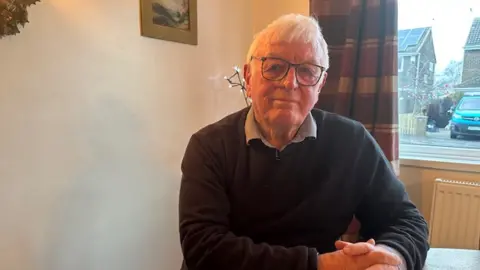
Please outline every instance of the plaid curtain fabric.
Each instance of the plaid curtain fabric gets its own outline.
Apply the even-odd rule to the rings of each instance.
[[[310,0],[310,12],[312,16],[317,18],[329,47],[330,58],[331,62],[327,82],[321,93],[316,107],[343,115],[361,122],[371,133],[378,142],[387,158],[391,161],[393,169],[399,174],[398,118],[397,71],[397,0]],[[361,224],[354,218],[342,238],[344,241],[355,242],[360,238],[358,234]]]
[[[387,158],[392,162],[393,168],[398,176],[399,166],[398,162],[399,152],[398,142],[397,79],[397,0],[310,0],[310,15],[317,18],[329,47],[330,57],[331,62],[327,82],[321,93],[316,107],[343,115],[356,120],[364,124],[378,142]]]

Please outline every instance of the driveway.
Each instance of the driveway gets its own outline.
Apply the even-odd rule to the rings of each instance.
[[[460,137],[457,139],[450,139],[450,132],[447,130],[440,130],[439,132],[431,133],[427,133],[427,136],[400,135],[400,144],[411,144],[448,147],[461,148],[480,149],[480,137],[470,137],[468,138]]]

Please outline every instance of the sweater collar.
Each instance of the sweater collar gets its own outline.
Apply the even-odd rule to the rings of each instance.
[[[245,133],[247,146],[251,142],[249,141],[257,139],[261,140],[264,144],[270,147],[275,148],[269,144],[267,140],[264,138],[259,130],[258,125],[256,121],[254,116],[254,112],[251,106],[246,116],[245,125]],[[291,142],[294,143],[298,143],[303,141],[307,138],[311,138],[316,139],[317,135],[317,126],[314,118],[310,112],[300,127],[297,133]]]

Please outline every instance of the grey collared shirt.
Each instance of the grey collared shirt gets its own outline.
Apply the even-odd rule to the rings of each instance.
[[[258,124],[255,119],[254,114],[253,108],[251,107],[247,115],[245,123],[245,130],[246,140],[247,146],[251,140],[259,139],[267,146],[274,148],[262,135],[258,127]],[[297,133],[293,139],[292,139],[291,143],[296,143],[304,141],[307,138],[312,138],[316,139],[317,133],[317,126],[315,120],[310,112],[300,127]]]

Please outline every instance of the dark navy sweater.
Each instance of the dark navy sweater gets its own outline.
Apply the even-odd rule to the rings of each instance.
[[[179,201],[180,236],[184,260],[183,269],[196,270],[261,270],[265,269],[286,270],[317,270],[317,254],[335,251],[334,243],[346,230],[354,215],[362,223],[361,235],[365,238],[374,238],[377,244],[385,244],[399,251],[405,259],[409,270],[422,270],[429,249],[427,224],[413,203],[409,200],[403,184],[397,179],[388,161],[372,136],[360,123],[334,114],[314,109],[312,113],[317,125],[317,138],[291,144],[278,154],[276,150],[266,146],[259,140],[246,144],[244,125],[248,107],[200,130],[190,138],[182,163],[182,177]]]

